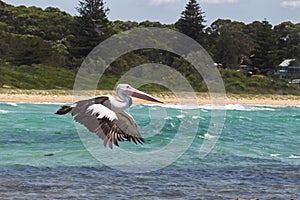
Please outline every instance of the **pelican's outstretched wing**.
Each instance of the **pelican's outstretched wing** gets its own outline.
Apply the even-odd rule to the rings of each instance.
[[[139,142],[140,143],[144,142],[144,140],[139,133],[137,129],[136,125],[134,121],[130,115],[124,112],[115,112],[109,108],[104,105],[109,105],[108,100],[110,99],[107,97],[96,97],[96,98],[85,100],[80,101],[71,106],[72,108],[71,114],[74,116],[74,120],[84,125],[88,130],[97,134],[100,138],[104,140],[104,147],[108,144],[111,149],[113,144],[117,146],[119,141],[132,141],[135,143]]]
[[[118,118],[117,125],[120,129],[124,131],[126,135],[126,137],[130,142],[131,140],[135,143],[143,143],[144,141],[144,140],[138,131],[137,126],[132,117],[132,116],[127,113],[123,111],[124,112],[116,112]]]

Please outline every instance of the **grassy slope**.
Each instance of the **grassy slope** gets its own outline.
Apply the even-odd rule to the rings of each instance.
[[[76,71],[62,68],[58,68],[41,65],[24,66],[20,66],[0,65],[0,87],[4,85],[11,86],[12,88],[27,89],[72,89],[74,81],[76,75]]]
[[[68,90],[73,89],[73,86],[77,71],[69,69],[52,67],[42,65],[22,66],[13,66],[5,64],[0,65],[0,88],[4,86],[10,86],[11,88],[22,89],[27,89],[46,90],[50,89],[61,90]],[[221,71],[227,93],[244,94],[287,94],[300,95],[300,89],[298,85],[287,84],[286,80],[275,79],[259,75],[255,75],[251,77],[247,77],[236,71]],[[98,89],[106,89],[110,90],[114,89],[114,86],[118,80],[118,78],[113,76],[103,76],[100,81]],[[166,91],[166,88],[160,87],[153,87],[148,85],[144,87],[144,90],[151,92],[157,92]],[[204,90],[199,92],[205,92]]]

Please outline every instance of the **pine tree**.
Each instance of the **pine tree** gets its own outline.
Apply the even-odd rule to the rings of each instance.
[[[103,0],[81,0],[83,1],[79,1],[79,6],[77,9],[83,21],[85,26],[87,29],[87,31],[95,32],[99,34],[99,35],[103,35],[105,33],[109,23],[107,16],[109,9],[105,8]]]
[[[75,32],[77,33],[76,37],[76,41],[74,43],[79,45],[74,47],[74,51],[73,53],[75,57],[81,56],[85,56],[95,47],[101,42],[109,36],[110,32],[110,23],[107,16],[110,9],[105,8],[105,3],[101,0],[80,0],[77,9],[80,15],[77,19],[77,23],[75,26]]]
[[[278,63],[278,59],[276,55],[276,44],[277,40],[271,25],[266,19],[262,23],[258,24],[257,29],[256,28],[257,33],[255,35],[256,46],[253,52],[253,56],[251,60],[254,66],[254,67],[258,67],[260,69],[262,74],[266,74],[270,71],[274,70],[275,68]]]
[[[190,0],[187,4],[184,11],[181,14],[181,15],[180,19],[176,22],[175,27],[181,32],[201,43],[204,42],[204,30],[205,26],[204,23],[206,22],[204,14],[201,9],[197,1],[195,0]]]

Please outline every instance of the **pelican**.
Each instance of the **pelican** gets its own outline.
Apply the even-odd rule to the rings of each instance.
[[[162,102],[147,94],[134,88],[127,84],[119,84],[116,89],[116,92],[119,98],[115,98],[111,96],[98,96],[91,98],[83,100],[78,101],[69,106],[65,105],[60,108],[55,114],[62,115],[69,113],[73,116],[75,121],[80,123],[84,125],[89,131],[96,133],[98,137],[102,139],[105,147],[108,145],[112,150],[113,145],[119,146],[118,142],[127,141],[132,141],[136,144],[139,143],[143,144],[144,140],[137,129],[136,124],[133,119],[129,114],[124,111],[132,105],[132,97],[134,97],[158,103],[162,103]]]

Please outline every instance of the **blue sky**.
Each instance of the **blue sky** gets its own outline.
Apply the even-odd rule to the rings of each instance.
[[[205,14],[207,22],[206,25],[210,25],[214,21],[219,18],[224,19],[229,19],[249,23],[257,20],[262,21],[265,17],[271,24],[276,25],[284,21],[291,21],[295,23],[300,23],[300,0],[197,0]],[[158,21],[169,24],[177,21],[182,11],[183,11],[188,0],[103,0],[106,2],[106,6],[110,8],[109,19],[112,20],[120,20],[125,21],[129,20],[138,22],[146,20],[154,21]],[[73,15],[77,15],[75,7],[77,7],[79,0],[69,0],[65,1],[59,0],[2,0],[5,2],[14,5],[36,6],[44,8],[49,7],[47,6],[57,7]]]

